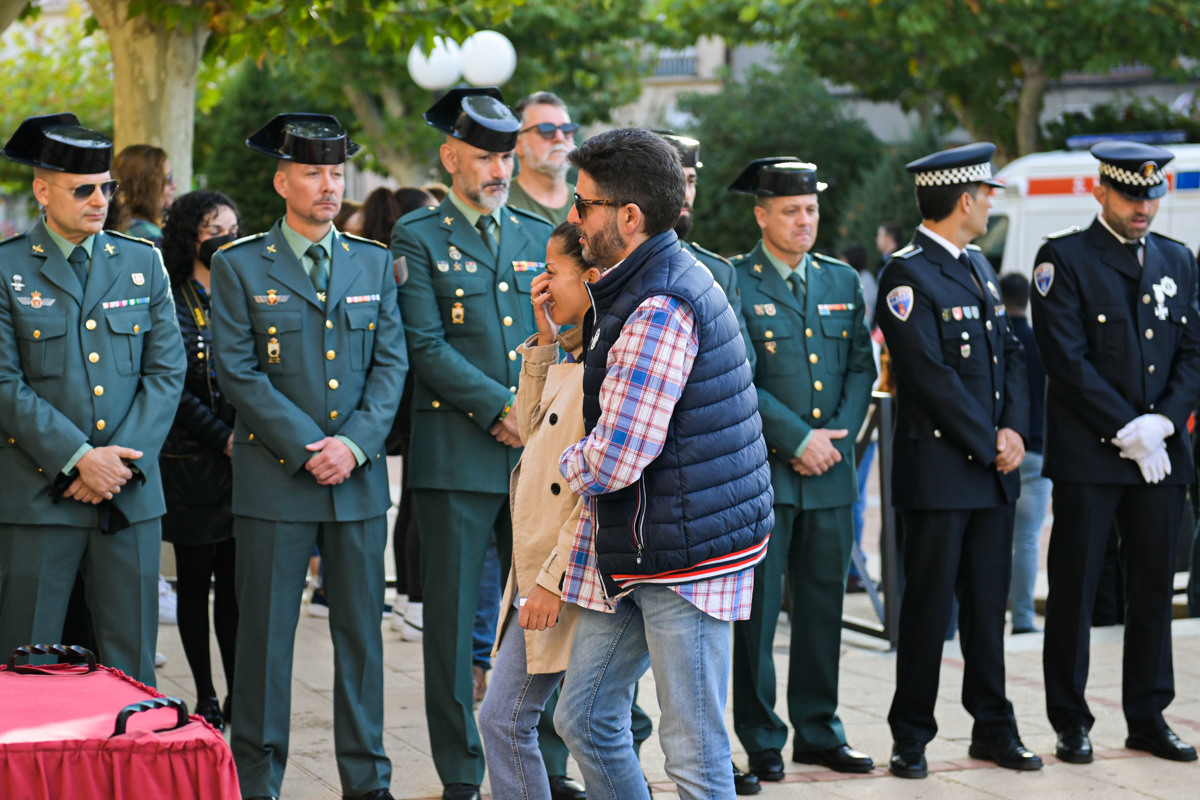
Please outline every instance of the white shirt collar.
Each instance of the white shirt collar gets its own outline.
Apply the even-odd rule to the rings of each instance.
[[[957,260],[964,250],[959,248],[955,245],[923,224],[918,227],[918,230],[939,244],[950,253],[953,259]]]

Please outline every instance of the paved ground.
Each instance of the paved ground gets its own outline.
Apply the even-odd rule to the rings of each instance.
[[[1054,733],[1045,718],[1041,668],[1042,635],[1038,633],[1006,638],[1007,683],[1025,744],[1046,758],[1047,767],[1038,773],[1014,773],[967,757],[971,720],[959,703],[963,666],[957,641],[947,643],[942,664],[938,714],[941,733],[926,749],[933,775],[923,781],[904,781],[877,769],[872,775],[851,777],[808,766],[788,764],[787,781],[765,785],[761,798],[939,799],[1006,798],[1017,800],[1052,797],[1065,799],[1150,798],[1193,800],[1200,794],[1200,764],[1176,764],[1123,749],[1125,729],[1120,707],[1122,628],[1106,628],[1093,631],[1090,702],[1097,721],[1092,733],[1098,761],[1088,767],[1058,763],[1053,757]],[[332,651],[325,621],[302,615],[297,634],[291,750],[283,794],[286,800],[325,800],[340,797],[332,740]],[[421,645],[401,641],[385,622],[386,747],[395,767],[391,789],[397,798],[437,798],[442,790],[432,764],[424,714]],[[894,685],[894,657],[879,640],[849,632],[844,636],[841,669],[841,714],[851,744],[885,764],[892,745],[885,717]],[[1168,721],[1184,739],[1200,745],[1200,620],[1178,620],[1174,626],[1177,699],[1168,710]],[[194,702],[194,691],[175,627],[161,626],[159,648],[170,660],[159,672],[159,690]],[[643,749],[643,765],[656,794],[674,795],[655,737]],[[787,627],[781,624],[776,641],[777,674],[786,677]],[[647,713],[657,718],[652,675],[644,677],[640,695]],[[849,597],[848,610],[865,617],[869,612],[864,596]],[[745,756],[734,739],[735,759],[745,766]],[[876,511],[867,530],[878,530]]]

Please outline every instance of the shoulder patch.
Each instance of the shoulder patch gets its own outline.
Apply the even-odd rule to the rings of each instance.
[[[694,242],[689,242],[690,246],[698,252],[721,261],[732,266],[732,261],[729,259],[719,254],[704,247],[693,241]]]
[[[1072,227],[1046,235],[1044,238],[1048,240],[1061,238],[1080,232],[1081,229],[1077,226],[1072,226]]]
[[[339,231],[339,234],[347,238],[363,243],[375,245],[383,248],[388,249],[387,245],[377,240],[372,239],[349,233]]]
[[[840,267],[851,270],[857,274],[849,264],[843,261],[830,256],[810,251],[810,255],[816,260],[818,260],[825,264],[832,266]]]
[[[522,222],[527,221],[536,221],[545,226],[548,230],[552,230],[555,226],[550,222],[540,215],[524,209],[506,205],[505,204],[504,209],[511,214],[517,215],[523,218]]]
[[[20,232],[0,241],[0,246],[5,245],[10,245],[20,241],[27,237],[27,232]]]
[[[907,321],[913,309],[914,292],[911,286],[901,285],[889,291],[886,298],[888,307],[892,314],[902,322]]]
[[[982,252],[982,249],[978,246],[972,243],[968,243],[965,249],[974,251],[978,252]]]
[[[741,254],[734,256],[730,259],[729,259],[731,263],[740,262],[746,258],[746,254]]]
[[[138,242],[153,247],[155,247],[154,243],[147,239],[140,237],[133,236],[118,231],[105,229],[103,232],[108,235],[119,237],[129,241]]]
[[[426,206],[416,209],[401,217],[401,220],[406,222],[406,223],[427,218],[436,215],[439,210],[439,205]]]
[[[261,232],[259,233],[253,234],[237,239],[222,246],[219,250],[225,250],[260,238],[266,235],[266,232]]]
[[[1037,265],[1033,271],[1034,283],[1037,290],[1044,298],[1047,295],[1052,285],[1054,278],[1054,263],[1047,261]]]
[[[1187,244],[1180,240],[1154,231],[1150,231],[1149,235],[1156,238],[1182,245],[1186,248]]]
[[[916,255],[922,252],[922,247],[918,245],[910,243],[903,248],[892,253],[891,258],[897,258],[906,259]]]

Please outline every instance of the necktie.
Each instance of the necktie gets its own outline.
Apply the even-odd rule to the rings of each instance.
[[[1140,266],[1142,263],[1141,254],[1142,244],[1140,241],[1134,240],[1128,242],[1124,245],[1132,255],[1135,260]]]
[[[983,294],[983,290],[969,256],[967,252],[963,250],[958,258],[959,262],[965,267],[974,284],[981,295]]]
[[[793,293],[803,309],[805,302],[805,283],[800,272],[794,270],[791,279]]]
[[[81,288],[86,288],[87,278],[88,274],[87,263],[88,259],[86,251],[80,246],[76,246],[68,257],[68,262],[77,278]]]
[[[326,291],[328,284],[328,275],[326,267],[327,257],[324,248],[319,244],[314,244],[305,252],[313,262],[313,266],[310,275],[314,287],[318,293],[322,293]]]
[[[494,253],[493,240],[490,234],[489,229],[492,217],[488,215],[481,215],[477,220],[475,226],[479,231],[484,242],[488,249],[489,253]]]

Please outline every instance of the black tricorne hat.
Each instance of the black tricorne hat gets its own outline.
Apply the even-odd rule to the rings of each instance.
[[[916,186],[946,186],[971,183],[982,183],[995,187],[1004,187],[1003,183],[994,179],[991,167],[991,159],[995,150],[995,145],[989,142],[970,144],[938,152],[906,164],[906,168],[910,173],[914,173]]]
[[[246,140],[246,144],[252,149],[280,159],[313,165],[332,165],[344,163],[359,151],[360,146],[349,139],[346,131],[335,116],[325,114],[300,112],[278,114]]]
[[[805,162],[793,157],[771,157],[756,159],[750,162],[729,188],[730,192],[754,195],[760,197],[809,195],[824,191],[828,185],[817,180],[817,165]]]
[[[495,87],[477,88],[456,88],[449,91],[434,103],[424,114],[424,119],[433,127],[482,150],[501,153],[514,150],[520,128],[520,120],[504,103],[499,89]]]
[[[12,162],[73,174],[88,175],[107,172],[111,165],[113,145],[110,139],[99,132],[81,126],[77,117],[72,112],[30,117],[24,120],[0,152]]]
[[[1100,162],[1100,174],[1112,183],[1119,193],[1132,200],[1157,199],[1166,194],[1169,185],[1164,170],[1165,166],[1175,157],[1172,152],[1160,147],[1129,141],[1105,141],[1093,145],[1090,151]]]
[[[699,158],[700,141],[692,138],[678,135],[668,130],[654,130],[653,132],[658,134],[669,143],[673,145],[680,155],[682,167],[701,168],[703,165]]]

